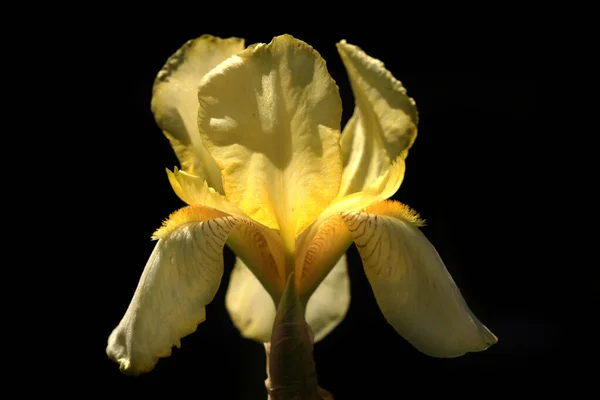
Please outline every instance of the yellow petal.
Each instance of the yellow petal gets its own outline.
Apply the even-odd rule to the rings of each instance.
[[[362,191],[383,174],[399,156],[406,157],[408,150],[412,145],[417,135],[418,116],[415,102],[406,95],[406,91],[401,82],[395,79],[382,62],[369,56],[357,47],[343,41],[337,44],[338,51],[346,68],[355,98],[355,107],[354,114],[344,129],[341,141],[344,168],[340,196]]]
[[[226,307],[234,324],[244,337],[261,342],[270,342],[276,311],[275,304],[272,298],[255,276],[239,257],[232,272],[226,296]],[[306,307],[306,320],[314,334],[314,341],[317,342],[321,340],[334,329],[343,319],[348,311],[350,300],[350,286],[345,255],[344,254],[311,296]]]
[[[278,301],[283,291],[285,283],[285,260],[283,246],[281,243],[281,239],[276,231],[260,225],[248,218],[239,218],[240,222],[232,231],[228,239],[227,244],[244,264],[251,269],[253,277],[255,277],[274,300]]]
[[[243,337],[261,342],[270,342],[271,334],[276,311],[275,304],[272,298],[263,286],[239,257],[238,258],[232,271],[225,299],[225,305],[234,324],[238,329]]]
[[[310,326],[314,334],[314,343],[318,342],[328,335],[334,328],[338,326],[345,317],[349,308],[350,302],[350,282],[348,274],[346,258],[345,253],[335,265],[317,288],[308,301],[306,308],[306,320]]]
[[[335,214],[325,218],[321,218],[304,231],[298,239],[297,246],[298,250],[296,259],[295,274],[297,281],[299,296],[305,303],[320,285],[352,243],[352,238],[340,215]]]
[[[175,192],[181,200],[190,205],[194,205],[212,208],[233,215],[244,216],[243,212],[214,189],[208,186],[207,182],[198,177],[179,170],[175,167],[174,173],[167,169],[167,173],[170,184]]]
[[[153,113],[158,124],[171,143],[184,171],[208,181],[209,185],[222,193],[220,173],[214,161],[204,148],[199,135],[197,123],[198,102],[197,93],[198,86],[204,75],[224,60],[244,49],[244,40],[236,38],[222,39],[208,35],[204,35],[183,45],[174,55],[170,57],[158,75],[154,83],[151,107]]]
[[[186,203],[215,209],[237,217],[239,222],[231,232],[227,241],[230,248],[250,266],[259,279],[267,288],[270,294],[277,299],[283,291],[285,279],[285,264],[283,248],[280,236],[276,231],[260,225],[246,216],[239,208],[208,186],[206,182],[197,177],[175,169],[174,173],[167,170],[169,180],[176,194]]]
[[[359,210],[386,199],[392,196],[399,188],[403,180],[405,172],[405,162],[404,158],[401,154],[389,167],[384,173],[377,178],[361,192],[358,192],[335,199],[323,213],[319,217],[315,225],[327,218],[334,213]]]
[[[132,300],[122,320],[109,337],[107,351],[110,358],[119,363],[122,371],[128,374],[137,375],[152,370],[160,357],[170,356],[172,346],[179,347],[181,338],[195,331],[198,324],[204,321],[206,317],[205,306],[211,302],[218,289],[223,272],[223,261],[222,248],[231,229],[235,224],[235,218],[214,210],[189,207],[182,210],[175,219],[186,222],[169,231],[164,231],[147,263]]]
[[[297,239],[297,253],[295,269],[299,287],[298,291],[301,299],[305,301],[313,292],[317,288],[339,258],[348,248],[352,242],[352,237],[339,214],[343,212],[356,211],[370,206],[390,197],[398,190],[405,172],[405,162],[403,157],[399,156],[396,161],[380,176],[366,188],[362,191],[336,199],[321,214],[314,223],[309,226]]]
[[[366,274],[383,315],[396,331],[420,351],[431,356],[440,357],[456,357],[468,352],[481,351],[496,343],[497,339],[471,312],[435,249],[414,223],[419,223],[418,217],[405,206],[389,201],[372,206],[364,212],[350,212],[342,214],[344,221],[351,233],[361,256]]]
[[[339,130],[341,115],[341,102],[336,84],[329,75],[324,61],[317,52],[305,43],[285,34],[277,37],[268,45],[260,44],[252,46],[221,64],[206,76],[199,88],[200,107],[198,120],[203,142],[221,169],[224,190],[228,198],[253,219],[268,227],[280,230],[286,246],[292,246],[296,235],[315,219],[338,193],[342,172],[339,142]]]
[[[205,307],[213,298],[219,286],[223,272],[223,246],[230,237],[237,236],[236,240],[245,240],[249,245],[243,248],[245,256],[253,260],[262,260],[255,273],[263,279],[266,287],[279,297],[283,291],[283,280],[279,281],[278,274],[260,227],[246,217],[229,215],[215,209],[198,206],[187,206],[173,213],[154,236],[158,242],[146,266],[126,314],[109,338],[107,352],[110,358],[119,363],[123,372],[136,375],[150,371],[161,357],[170,356],[172,346],[179,347],[181,338],[195,331],[197,325],[205,320]]]

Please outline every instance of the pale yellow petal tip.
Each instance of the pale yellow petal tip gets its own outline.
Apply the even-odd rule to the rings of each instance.
[[[459,354],[453,355],[450,357],[456,357],[464,355],[470,352],[481,352],[487,350],[498,342],[498,338],[485,326],[478,321],[477,326],[480,336],[478,344],[473,346],[472,348],[465,351],[463,351]]]
[[[392,89],[406,95],[406,90],[400,81],[395,78],[385,67],[385,64],[380,60],[370,56],[358,46],[347,43],[344,39],[335,45],[343,58],[352,57],[364,64],[364,66],[374,71],[378,71],[386,77],[392,85]]]
[[[160,228],[156,230],[152,236],[152,240],[157,240],[166,238],[174,231],[182,225],[193,222],[200,222],[226,216],[228,215],[215,209],[199,206],[186,206],[170,214],[170,216],[165,220]]]
[[[153,354],[132,352],[132,347],[136,347],[135,338],[131,337],[132,333],[135,330],[131,328],[124,330],[118,327],[113,331],[109,337],[106,352],[107,356],[113,361],[119,365],[119,368],[122,373],[129,376],[139,376],[151,372],[155,367],[161,358],[166,358],[171,356],[173,347],[181,348],[181,338],[185,337],[193,333],[197,330],[198,325],[206,320],[206,316],[204,312],[201,317],[196,319],[193,323],[183,323],[175,327],[176,339],[171,344]]]
[[[158,83],[166,80],[182,65],[186,58],[189,49],[196,47],[203,46],[208,48],[213,47],[232,47],[239,46],[243,49],[245,41],[243,38],[232,37],[223,39],[219,37],[208,34],[205,34],[197,38],[189,40],[174,53],[167,61],[163,67],[159,72],[155,80],[153,92]]]
[[[370,205],[363,210],[368,214],[391,216],[408,222],[415,226],[421,227],[425,225],[425,220],[420,218],[420,214],[403,203],[393,200],[386,200]]]
[[[415,100],[407,95],[407,91],[402,82],[395,78],[391,72],[385,68],[385,64],[380,60],[370,56],[360,47],[346,42],[346,40],[342,40],[335,45],[347,69],[351,66],[347,63],[352,63],[356,67],[361,65],[372,73],[381,77],[387,82],[391,90],[401,95],[402,98],[407,99],[412,107],[408,111],[415,126],[415,132],[412,141],[416,138],[416,128],[419,118]],[[364,72],[359,74],[361,76]]]
[[[498,342],[498,337],[488,329],[484,325],[485,331],[483,332],[484,340],[486,346],[483,350],[487,349]]]
[[[154,357],[151,361],[149,365],[135,365],[131,360],[126,348],[119,340],[118,330],[116,330],[109,336],[108,344],[106,351],[107,356],[115,363],[119,364],[119,370],[124,374],[130,376],[138,376],[149,372],[154,368],[158,361],[158,357]]]
[[[128,376],[132,376],[134,377],[146,374],[153,370],[156,365],[158,357],[152,366],[143,368],[134,368],[129,360],[124,358],[122,358],[116,361],[119,365],[120,372]]]

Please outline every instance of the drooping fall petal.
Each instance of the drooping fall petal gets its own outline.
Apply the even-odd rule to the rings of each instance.
[[[207,181],[209,186],[222,193],[220,173],[212,157],[207,153],[202,144],[197,125],[198,101],[197,94],[198,86],[204,75],[226,59],[244,49],[244,40],[237,38],[222,39],[208,35],[204,35],[196,39],[188,41],[173,55],[169,58],[157,77],[153,86],[151,108],[157,122],[171,143],[184,171]]]
[[[423,353],[437,357],[456,357],[468,352],[481,351],[496,343],[497,339],[471,312],[436,250],[418,228],[419,218],[403,204],[387,201],[369,207],[363,212],[342,213],[342,218],[352,235],[363,262],[364,268],[378,304],[384,316],[397,332]]]
[[[267,342],[271,340],[271,333],[276,311],[274,302],[262,285],[242,260],[238,258],[232,272],[226,296],[226,307],[235,325],[244,337],[261,342]],[[321,340],[334,329],[343,319],[347,313],[350,301],[350,284],[347,269],[346,256],[342,256],[309,299],[306,308],[306,320],[314,334],[314,341],[317,342]]]
[[[222,249],[230,231],[235,224],[235,218],[214,210],[197,207],[189,207],[181,210],[172,217],[172,223],[157,233],[160,237],[147,263],[132,300],[122,320],[109,337],[107,351],[110,358],[119,363],[122,371],[129,374],[136,375],[150,371],[155,365],[160,357],[170,356],[172,346],[179,347],[181,338],[195,331],[198,324],[204,321],[206,317],[205,306],[211,302],[218,289],[223,272],[223,260]]]
[[[357,47],[343,41],[337,44],[338,51],[346,68],[355,98],[355,112],[344,129],[341,141],[344,169],[340,196],[362,191],[385,172],[400,156],[405,158],[417,135],[418,114],[414,101],[406,95],[406,91],[401,82],[395,79],[382,62],[369,56]]]
[[[279,229],[285,245],[293,247],[295,236],[317,217],[338,193],[342,169],[339,141],[339,131],[341,115],[341,102],[337,87],[327,71],[325,63],[319,54],[307,44],[288,35],[275,37],[269,45],[260,44],[252,46],[232,57],[207,74],[199,88],[199,114],[198,121],[203,142],[221,169],[224,190],[228,198],[253,219],[270,228]]]
[[[199,206],[188,206],[172,214],[154,236],[158,242],[145,268],[131,303],[124,317],[109,338],[107,353],[115,361],[119,363],[123,372],[135,375],[150,371],[161,357],[169,356],[173,345],[179,346],[180,338],[194,332],[197,325],[205,320],[205,307],[213,298],[219,286],[223,272],[223,247],[230,236],[237,235],[237,240],[247,242],[242,254],[248,258],[256,261],[256,273],[263,285],[278,299],[283,291],[283,280],[280,280],[264,234],[265,230],[246,217],[238,215],[229,215],[217,209]],[[210,204],[218,206],[218,193],[211,191],[215,197]]]

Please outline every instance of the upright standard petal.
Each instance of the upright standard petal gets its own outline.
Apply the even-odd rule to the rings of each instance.
[[[363,212],[342,213],[342,217],[353,237],[363,262],[364,268],[378,304],[384,316],[397,332],[423,353],[437,357],[456,357],[468,352],[481,351],[496,343],[497,339],[471,312],[435,249],[418,228],[420,221],[414,212],[398,202],[386,201],[369,207]]]
[[[136,375],[150,371],[155,365],[160,357],[170,356],[172,346],[179,347],[181,338],[195,331],[198,324],[204,321],[206,317],[205,306],[211,302],[218,289],[223,272],[223,260],[222,249],[228,235],[236,222],[235,218],[214,210],[197,207],[187,207],[174,214],[164,228],[156,232],[159,239],[147,263],[132,300],[122,320],[109,337],[107,351],[110,358],[119,363],[122,371],[129,374]]]
[[[261,342],[269,342],[276,312],[275,304],[263,286],[239,257],[232,272],[226,296],[226,307],[234,324],[244,337]],[[350,302],[350,284],[347,269],[346,258],[343,254],[333,268],[310,297],[306,309],[306,320],[314,334],[314,341],[317,342],[321,340],[334,329],[344,318],[348,310]]]
[[[172,56],[168,60],[158,75],[153,86],[151,109],[159,126],[170,141],[184,171],[207,181],[209,185],[222,193],[220,173],[214,161],[204,148],[199,135],[197,123],[198,102],[197,93],[198,86],[204,75],[226,59],[244,49],[244,40],[236,38],[222,39],[208,35],[204,35],[196,39],[188,41]]]
[[[341,115],[341,102],[336,84],[329,75],[324,61],[317,52],[305,43],[288,35],[276,37],[269,45],[260,44],[252,46],[218,66],[205,77],[199,88],[199,101],[200,105],[198,121],[203,142],[221,169],[224,190],[228,198],[253,219],[268,227],[280,230],[286,247],[293,247],[296,235],[315,219],[339,192],[342,168],[339,142],[339,130]]]
[[[342,41],[336,45],[346,68],[355,98],[355,112],[343,130],[341,142],[344,168],[340,196],[362,191],[383,174],[399,156],[406,157],[408,150],[412,145],[417,135],[418,116],[415,102],[406,95],[406,91],[401,82],[395,79],[382,62],[369,56],[358,47]]]

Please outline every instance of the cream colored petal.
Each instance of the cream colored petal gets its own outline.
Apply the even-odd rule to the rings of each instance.
[[[168,60],[156,78],[153,89],[151,107],[153,113],[158,124],[171,143],[184,171],[207,181],[209,185],[222,193],[220,173],[214,161],[204,148],[199,135],[197,123],[198,102],[197,93],[198,86],[204,75],[226,59],[244,49],[244,40],[236,38],[222,39],[208,35],[204,35],[185,44],[172,56]]]
[[[346,258],[345,253],[325,278],[312,295],[309,300],[306,307],[306,319],[314,334],[314,342],[320,341],[339,325],[346,315],[350,304],[350,282],[348,274]]]
[[[340,196],[362,191],[383,174],[399,156],[405,158],[417,135],[418,116],[415,102],[406,95],[406,90],[399,81],[395,79],[382,62],[369,56],[358,47],[342,41],[336,45],[346,68],[355,98],[355,109],[352,117],[344,129],[341,141],[344,168]]]
[[[198,324],[204,321],[206,317],[205,306],[211,302],[218,289],[223,272],[223,258],[222,249],[229,233],[236,222],[235,218],[213,210],[189,207],[182,210],[177,220],[186,222],[162,231],[161,236],[146,265],[132,300],[122,320],[110,336],[106,351],[111,359],[119,363],[122,371],[128,374],[137,375],[152,370],[160,357],[170,356],[173,345],[179,347],[181,338],[195,331]]]
[[[226,296],[226,307],[234,324],[244,337],[261,342],[270,342],[276,311],[274,302],[263,286],[241,259],[237,258],[236,263],[232,272]],[[314,334],[314,342],[320,341],[336,327],[344,318],[349,307],[350,299],[350,286],[345,255],[344,254],[311,296],[306,307],[306,319]]]
[[[296,235],[318,216],[338,193],[342,169],[339,141],[339,130],[341,115],[341,102],[336,84],[329,75],[324,61],[317,52],[308,45],[288,35],[275,37],[271,43],[252,46],[223,63],[206,75],[199,89],[199,125],[203,142],[221,169],[224,190],[228,198],[253,219],[268,227],[280,230],[285,245],[293,248]]]
[[[123,319],[110,336],[107,351],[110,358],[119,363],[123,372],[135,375],[150,371],[161,357],[169,356],[173,345],[179,346],[179,339],[195,331],[197,324],[205,320],[205,305],[211,301],[218,288],[223,272],[223,246],[228,239],[247,243],[241,249],[243,255],[253,262],[253,271],[273,296],[280,299],[284,286],[284,280],[279,278],[277,268],[264,235],[265,229],[246,217],[229,215],[213,208],[198,206],[189,206],[176,211],[153,236],[158,242],[145,268],[131,303]]]
[[[414,223],[419,221],[417,216],[398,202],[383,202],[371,207],[364,212],[351,212],[343,214],[343,219],[351,233],[361,256],[366,274],[383,315],[396,331],[423,353],[437,357],[456,357],[468,352],[481,351],[496,343],[497,339],[471,312],[435,249]]]
[[[271,333],[276,312],[276,308],[273,300],[267,291],[241,259],[238,256],[230,277],[230,280],[225,299],[225,305],[234,324],[238,329],[243,337],[261,342],[269,342],[271,337]]]

